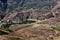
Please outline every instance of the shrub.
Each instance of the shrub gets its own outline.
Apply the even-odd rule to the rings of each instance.
[[[22,22],[23,24],[32,23],[37,22],[33,20],[27,20]]]
[[[60,27],[56,26],[57,27],[52,27],[53,30],[57,30],[60,31]]]
[[[5,29],[10,28],[8,27],[12,24],[4,24],[0,27],[3,29]]]
[[[13,32],[13,30],[8,29],[5,31]]]

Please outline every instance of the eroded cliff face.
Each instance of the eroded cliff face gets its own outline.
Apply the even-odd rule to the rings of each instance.
[[[50,7],[56,4],[56,1],[54,0],[17,0],[19,1],[15,0],[7,0],[7,5],[8,3],[7,9],[11,10],[9,11],[16,10],[18,11],[23,10],[30,9],[31,8],[36,9],[40,9],[44,7],[45,6],[49,6],[47,7],[52,8]]]
[[[44,7],[45,6],[51,7],[52,6],[56,4],[56,1],[54,0],[42,0],[44,1],[40,0],[17,0],[19,1],[15,0],[0,0],[1,2],[2,7],[3,5],[3,9],[5,12],[7,8],[7,12],[9,9],[9,13],[10,12],[14,10],[18,11],[23,10],[30,9],[31,8],[36,9],[40,9]]]
[[[17,0],[6,0],[6,2],[3,0],[0,2],[5,3],[4,5],[6,6],[4,6],[5,8],[3,8],[6,11],[4,12],[6,14],[3,20],[6,20],[7,21],[7,20],[11,20],[14,21],[15,19],[18,19],[18,21],[21,21],[21,20],[27,20],[27,19],[39,19],[39,20],[48,19],[55,16],[54,13],[51,11],[55,7],[55,5],[57,5],[58,4],[56,0],[19,0],[17,1]],[[33,10],[30,10],[30,9],[33,9]],[[22,11],[23,11],[23,12]],[[5,12],[6,12],[6,13]],[[16,20],[17,21],[17,20]]]
[[[21,12],[21,10],[27,10],[33,8],[35,10],[36,9],[40,11],[41,11],[42,14],[49,13],[51,12],[52,6],[53,8],[56,4],[56,0],[17,0],[19,1],[15,0],[1,0],[1,1],[3,4],[4,5],[3,10],[4,10],[4,14],[7,14],[3,16],[5,16],[9,14],[10,14],[14,15],[12,14],[15,10],[18,14],[18,12]],[[39,19],[42,18],[40,16],[35,18],[35,15],[33,18],[35,19]],[[48,18],[50,18],[51,14],[49,17],[45,16]],[[35,13],[35,14],[40,15],[40,14]],[[29,13],[28,12],[28,14],[29,14]],[[34,13],[33,14],[34,16]],[[26,15],[27,15],[27,14],[26,13]],[[25,15],[24,16],[25,18]],[[40,18],[39,18],[39,17],[40,17]]]

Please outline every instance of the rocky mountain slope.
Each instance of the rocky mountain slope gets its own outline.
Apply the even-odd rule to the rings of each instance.
[[[16,11],[27,10],[27,9],[30,9],[33,8],[33,9],[41,10],[43,12],[43,10],[45,11],[44,9],[41,8],[44,8],[46,5],[49,11],[51,9],[51,6],[54,6],[56,4],[56,0],[46,0],[46,1],[44,0],[42,1],[42,0],[18,0],[18,1],[17,0],[0,0],[2,7],[0,7],[0,8],[3,8],[1,9],[1,13],[0,14],[3,15],[4,18],[5,14],[13,11],[16,10]],[[4,15],[2,13],[4,13]],[[48,12],[46,11],[46,12]],[[41,9],[42,9],[42,10]]]
[[[0,40],[59,40],[60,38],[60,0],[17,0],[19,1],[15,0],[0,0],[0,6],[1,4],[0,9]]]

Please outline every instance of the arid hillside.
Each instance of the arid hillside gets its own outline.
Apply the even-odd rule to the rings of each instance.
[[[9,0],[3,1],[5,0],[0,0],[0,6],[1,4],[0,9],[0,40],[60,40],[60,0],[17,0],[19,1],[15,0]]]

